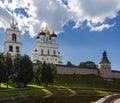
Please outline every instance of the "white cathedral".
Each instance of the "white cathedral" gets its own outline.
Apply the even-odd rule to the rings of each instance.
[[[42,62],[57,64],[62,64],[62,60],[63,58],[64,57],[60,56],[59,47],[57,43],[56,42],[57,35],[53,32],[53,34],[50,34],[50,32],[47,27],[46,25],[46,28],[40,32],[38,36],[36,37],[37,43],[34,48],[33,51],[32,55],[32,59],[33,63],[41,63],[39,62],[44,63]],[[22,43],[20,39],[21,33],[21,31],[16,27],[14,19],[14,17],[12,14],[12,20],[11,27],[7,28],[6,31],[6,41],[4,43],[4,54],[9,53],[13,56],[17,54],[23,55],[22,54]]]
[[[32,59],[33,63],[41,62],[42,64],[43,62],[57,64],[62,64],[62,60],[63,58],[61,55],[60,57],[59,46],[56,42],[57,35],[53,32],[54,33],[50,34],[50,30],[49,32],[47,25],[46,28],[45,28],[40,32],[36,38],[37,43],[36,44],[33,50]]]

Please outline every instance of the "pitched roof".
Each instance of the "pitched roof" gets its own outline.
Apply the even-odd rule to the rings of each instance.
[[[109,60],[108,60],[106,51],[104,51],[103,54],[103,56],[100,62],[100,64],[105,63],[109,63],[110,64]]]

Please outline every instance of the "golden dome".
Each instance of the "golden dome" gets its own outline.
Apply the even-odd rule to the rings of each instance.
[[[44,33],[49,35],[50,33],[50,31],[48,29],[47,24],[46,27],[43,31]]]

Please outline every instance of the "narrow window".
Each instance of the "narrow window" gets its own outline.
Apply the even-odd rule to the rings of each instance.
[[[54,55],[56,55],[56,51],[54,49]]]
[[[48,49],[48,56],[50,52]]]
[[[43,54],[43,48],[41,51],[41,54]]]
[[[16,52],[19,52],[19,48],[20,47],[16,46]]]
[[[9,47],[9,51],[12,52],[13,52],[13,46],[11,44]]]
[[[12,34],[12,41],[16,42],[16,34]]]

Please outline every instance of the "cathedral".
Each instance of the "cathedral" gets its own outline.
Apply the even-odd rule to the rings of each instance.
[[[45,28],[40,32],[36,38],[36,42],[37,42],[33,50],[32,59],[33,63],[40,63],[38,62],[44,63],[42,62],[57,64],[62,64],[62,60],[63,58],[61,55],[60,57],[59,46],[56,42],[57,35],[53,32],[54,33],[50,34],[50,30],[49,32],[47,25],[46,28]]]
[[[57,64],[63,64],[62,60],[63,58],[61,55],[60,57],[59,46],[56,42],[57,35],[53,32],[54,33],[50,34],[50,30],[49,32],[47,25],[46,28],[45,28],[40,32],[36,38],[37,43],[36,44],[33,50],[32,57],[33,64],[34,63],[44,63],[42,62]],[[6,29],[6,41],[4,43],[4,54],[9,53],[13,56],[17,54],[23,55],[22,54],[22,43],[20,39],[21,35],[21,31],[16,27],[14,17],[12,14],[12,22],[10,27]]]

